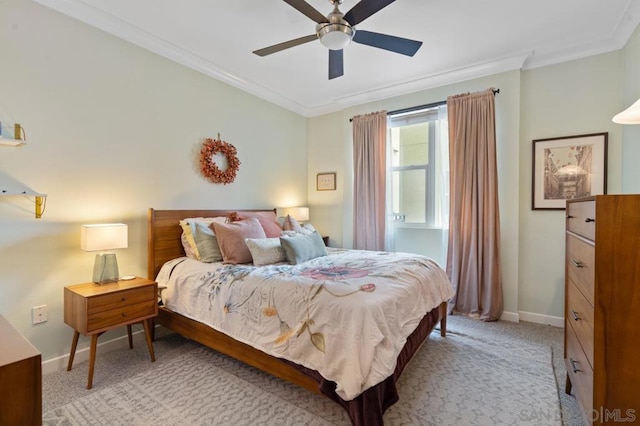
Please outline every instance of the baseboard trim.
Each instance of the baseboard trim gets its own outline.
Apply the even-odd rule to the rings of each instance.
[[[529,322],[549,325],[561,328],[565,328],[564,327],[565,322],[563,317],[559,317],[528,312],[519,311],[520,320]]]
[[[503,312],[500,318],[500,320],[512,322],[519,322],[520,318],[519,319],[519,314],[514,312]]]
[[[114,350],[128,347],[128,335],[124,335],[107,341],[98,342],[97,355],[96,360],[99,362],[98,358],[101,353],[109,352]],[[70,354],[68,353],[58,357],[52,358],[42,362],[42,374],[52,373],[62,369],[66,370]],[[74,365],[89,360],[90,348],[77,349],[74,359]],[[134,345],[139,344],[146,345],[144,330],[139,330],[132,333]],[[158,337],[168,334],[163,327],[156,326],[155,335]]]

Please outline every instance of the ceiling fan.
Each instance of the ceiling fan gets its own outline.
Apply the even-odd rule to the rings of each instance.
[[[421,46],[422,42],[379,33],[362,30],[356,30],[355,26],[396,0],[362,0],[344,15],[339,9],[342,0],[328,0],[334,7],[333,11],[325,17],[313,7],[304,0],[283,0],[287,3],[317,23],[315,34],[302,37],[257,50],[252,53],[261,56],[265,56],[299,45],[319,39],[322,44],[329,49],[329,80],[344,75],[343,62],[343,50],[351,41],[409,56],[413,56]]]

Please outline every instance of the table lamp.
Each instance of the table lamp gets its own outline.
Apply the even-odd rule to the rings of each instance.
[[[107,252],[107,250],[126,248],[128,247],[128,228],[126,224],[116,223],[114,224],[100,224],[82,225],[81,230],[81,249],[87,251],[101,251],[101,253],[96,254],[93,273],[93,282],[99,284],[114,282],[119,280],[119,274],[116,256],[114,252]]]
[[[277,208],[279,218],[280,217],[287,217],[288,215],[292,217],[297,221],[302,223],[309,220],[309,207],[288,207],[286,208]]]

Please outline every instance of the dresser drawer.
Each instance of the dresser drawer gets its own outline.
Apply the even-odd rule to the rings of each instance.
[[[567,371],[571,381],[574,392],[585,413],[592,413],[593,399],[593,371],[584,353],[572,328],[568,326],[565,330],[567,342],[565,363]]]
[[[591,305],[594,305],[595,253],[595,247],[574,236],[567,234],[566,247],[566,252],[567,272],[568,276],[576,285]]]
[[[593,240],[595,239],[595,201],[582,201],[580,202],[568,202],[566,210],[567,217],[566,222],[567,230],[583,236],[586,238]]]
[[[102,311],[108,311],[120,308],[129,305],[137,304],[141,302],[156,300],[155,290],[155,286],[149,285],[150,286],[141,287],[128,290],[109,293],[88,298],[87,312],[89,316]]]
[[[89,315],[87,325],[87,332],[90,333],[101,329],[138,321],[155,315],[157,306],[154,298],[139,303],[127,305],[123,305],[113,309],[100,311]]]
[[[568,283],[566,326],[573,328],[580,345],[584,352],[591,367],[593,367],[594,339],[594,328],[593,324],[594,316],[594,309],[572,281],[570,279]]]

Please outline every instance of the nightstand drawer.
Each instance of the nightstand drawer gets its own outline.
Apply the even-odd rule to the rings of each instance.
[[[135,322],[147,317],[155,315],[156,311],[156,306],[155,299],[148,300],[132,305],[123,305],[114,309],[109,310],[105,310],[88,315],[87,332],[91,332],[112,326],[121,325],[131,322]]]
[[[594,328],[593,324],[594,316],[594,309],[572,281],[569,278],[567,301],[567,322],[566,327],[572,327],[581,346],[591,366],[593,367],[594,339]]]
[[[593,371],[587,360],[585,355],[572,328],[569,327],[565,329],[567,343],[565,363],[567,371],[577,398],[585,413],[591,413],[593,404]]]
[[[595,247],[576,237],[568,234],[566,241],[566,250],[567,272],[569,278],[573,281],[589,302],[590,304],[594,305],[594,285],[595,275],[594,271],[595,259]]]
[[[136,288],[128,290],[109,293],[88,298],[87,312],[89,316],[102,311],[107,311],[121,308],[125,306],[132,305],[151,300],[155,300],[156,296],[155,291],[155,286],[150,285],[144,287]]]

